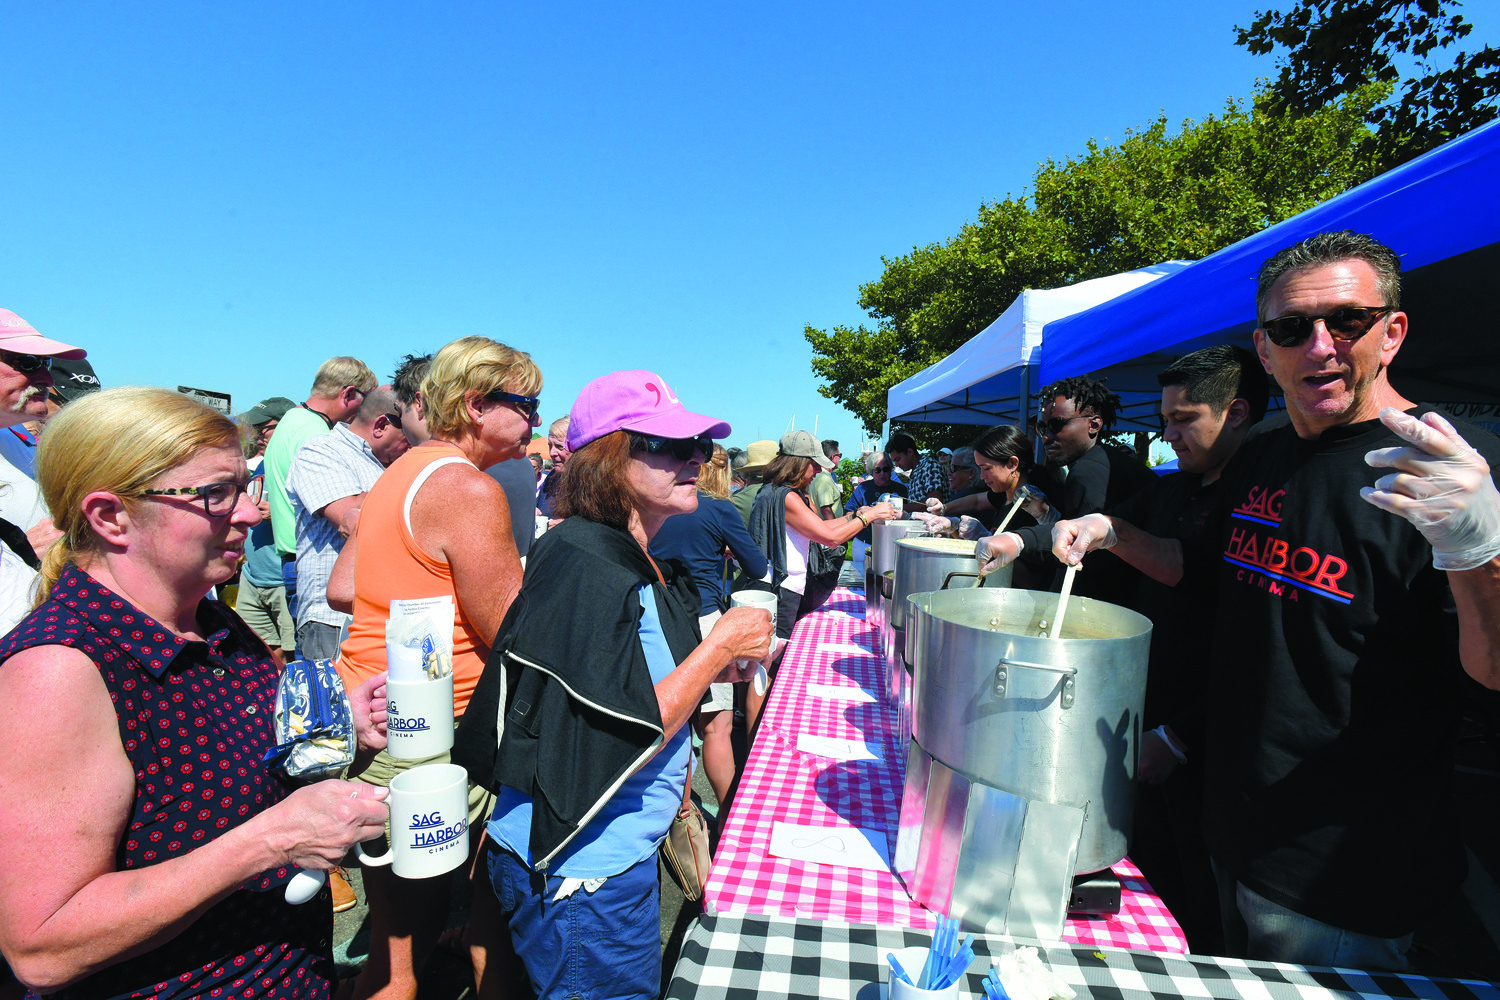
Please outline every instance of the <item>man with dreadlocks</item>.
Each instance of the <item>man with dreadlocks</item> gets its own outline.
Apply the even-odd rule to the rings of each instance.
[[[1104,443],[1101,437],[1114,424],[1121,400],[1101,382],[1082,377],[1069,377],[1045,387],[1040,394],[1043,403],[1039,427],[1049,465],[1067,467],[1068,473],[1058,505],[1061,517],[1073,519],[1114,507],[1147,486],[1156,477],[1127,451]],[[1074,584],[1074,593],[1132,608],[1139,573],[1112,553],[1091,554]],[[990,568],[1004,567],[1026,551],[1029,564],[1055,571],[1054,590],[1061,585],[1062,566],[1050,557],[1052,541],[1050,525],[1038,525],[984,538]]]

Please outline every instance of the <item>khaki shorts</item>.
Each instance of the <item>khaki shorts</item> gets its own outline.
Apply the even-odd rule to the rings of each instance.
[[[395,777],[410,769],[427,764],[450,762],[450,752],[445,752],[429,757],[407,760],[392,757],[384,751],[380,751],[366,769],[350,779],[381,787],[388,787]],[[492,813],[497,797],[482,786],[470,782],[468,790],[469,820],[471,841],[471,851],[478,842],[477,838]],[[370,845],[365,848],[372,854],[383,854],[384,848],[375,849],[378,845]],[[386,839],[389,840],[390,826],[386,823]]]
[[[734,685],[730,683],[711,683],[699,706],[699,711],[707,713],[732,710],[734,706]],[[716,611],[699,617],[700,634],[705,639],[723,613]]]
[[[288,609],[285,587],[281,586],[262,588],[252,583],[242,575],[235,603],[235,611],[267,645],[285,650],[289,660],[296,645],[295,622]]]

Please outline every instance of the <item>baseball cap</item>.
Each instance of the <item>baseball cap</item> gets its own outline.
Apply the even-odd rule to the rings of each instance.
[[[570,412],[567,442],[570,451],[576,451],[595,440],[617,430],[624,430],[651,436],[682,439],[706,435],[721,439],[731,434],[730,424],[721,420],[688,411],[660,376],[646,370],[629,370],[610,373],[590,381],[578,396]]]
[[[54,381],[52,391],[66,403],[77,399],[86,394],[100,390],[102,386],[89,362],[82,359],[54,358],[51,370]]]
[[[834,465],[823,452],[820,442],[809,432],[802,430],[794,430],[780,438],[779,449],[782,454],[794,457],[801,457],[814,459],[822,470],[830,470]]]
[[[261,401],[243,415],[244,421],[254,427],[272,420],[279,420],[291,409],[298,405],[290,399],[285,397],[271,397]]]
[[[77,360],[86,357],[86,352],[82,349],[41,336],[29,323],[10,310],[0,308],[0,349],[14,353],[65,358]]]

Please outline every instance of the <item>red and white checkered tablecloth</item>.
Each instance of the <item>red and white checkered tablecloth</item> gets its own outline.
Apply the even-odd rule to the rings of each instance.
[[[768,855],[773,823],[853,826],[886,834],[893,855],[904,779],[905,746],[901,745],[895,712],[884,701],[848,702],[809,696],[808,683],[857,686],[875,694],[885,681],[876,632],[865,625],[863,595],[840,588],[820,610],[798,622],[764,713],[760,730],[723,829],[705,894],[707,912],[730,915],[757,915],[930,928],[935,916],[913,900],[895,874],[794,861]],[[1116,917],[1068,921],[1063,933],[1068,943],[1186,954],[1184,933],[1128,858],[1113,867],[1122,882],[1122,909]],[[841,763],[796,750],[797,735],[801,733],[867,742],[882,760]],[[828,644],[854,644],[870,651],[867,655],[827,648]]]

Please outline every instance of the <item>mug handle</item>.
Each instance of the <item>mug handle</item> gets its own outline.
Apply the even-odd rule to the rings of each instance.
[[[372,857],[365,852],[363,843],[356,843],[356,851],[363,865],[370,867],[378,867],[392,864],[394,854],[393,847],[389,847],[385,853],[377,857]]]

